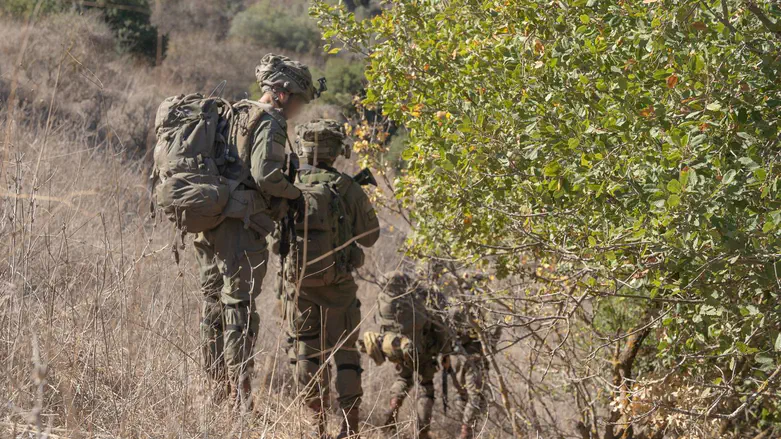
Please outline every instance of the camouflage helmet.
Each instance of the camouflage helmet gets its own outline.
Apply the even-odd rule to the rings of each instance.
[[[319,95],[319,91],[314,87],[312,77],[308,67],[300,62],[294,61],[285,56],[269,53],[264,56],[258,66],[256,66],[255,72],[258,83],[265,92],[273,88],[280,88],[292,94],[297,94],[304,98],[307,103]]]
[[[299,156],[312,162],[316,154],[318,162],[334,162],[339,155],[343,155],[348,159],[351,154],[351,145],[346,141],[343,126],[334,120],[324,119],[316,119],[296,127],[296,138],[297,152]]]
[[[387,293],[394,296],[405,293],[412,287],[412,280],[409,275],[401,271],[392,271],[384,274],[385,284],[385,289]]]

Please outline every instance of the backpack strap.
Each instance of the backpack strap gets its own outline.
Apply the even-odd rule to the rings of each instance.
[[[238,125],[231,127],[231,136],[235,143],[238,151],[243,152],[249,152],[250,142],[254,141],[254,135],[257,128],[263,115],[268,114],[274,117],[274,112],[270,111],[272,106],[255,101],[244,99],[234,104],[233,109],[239,108],[245,106],[249,107],[247,119],[240,127]],[[239,175],[235,180],[230,179],[228,185],[229,189],[229,193],[233,193],[238,187],[241,184],[251,176],[251,158],[248,153],[246,157],[240,157],[245,162]],[[243,219],[245,229],[250,228],[250,220],[251,212],[254,210],[254,206],[247,206],[246,212]],[[233,110],[233,114],[238,113]]]

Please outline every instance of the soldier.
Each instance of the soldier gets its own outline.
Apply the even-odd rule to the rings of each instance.
[[[454,349],[447,363],[443,365],[446,371],[454,377],[461,399],[464,403],[461,429],[459,439],[472,439],[477,421],[485,412],[487,407],[484,392],[484,386],[485,378],[488,372],[488,362],[484,354],[482,341],[479,332],[481,327],[485,327],[486,312],[484,307],[476,307],[467,300],[462,303],[449,305],[449,313],[448,324],[454,337]],[[458,288],[460,295],[467,297],[472,296],[480,290],[479,285],[484,279],[478,275],[469,280],[457,279],[452,283]],[[492,332],[483,332],[485,340],[493,345],[498,341],[501,332],[497,329]]]
[[[475,330],[467,320],[469,313],[466,309],[454,312],[454,318],[456,331],[455,352],[449,356],[450,361],[443,365],[447,373],[451,373],[456,380],[461,399],[464,403],[464,407],[461,422],[461,430],[459,439],[472,439],[477,419],[486,411],[486,403],[484,393],[484,377],[488,370],[488,364],[482,350],[482,344]]]
[[[362,394],[360,356],[355,348],[361,316],[360,303],[356,296],[358,287],[351,272],[363,265],[364,257],[361,247],[373,246],[379,236],[379,222],[373,207],[364,191],[353,178],[334,169],[332,165],[339,155],[350,156],[340,124],[331,120],[316,120],[297,127],[296,147],[302,162],[295,184],[305,193],[306,205],[296,215],[294,248],[286,264],[285,317],[289,325],[290,360],[308,406],[315,411],[319,437],[326,438],[324,405],[327,400],[329,383],[327,360],[332,357],[336,365],[336,387],[342,423],[338,439],[356,435]]]
[[[201,335],[204,340],[205,367],[220,389],[229,389],[245,409],[252,406],[250,381],[253,368],[253,345],[259,326],[255,305],[266,272],[268,253],[265,238],[275,227],[270,209],[248,212],[249,220],[253,227],[245,227],[246,222],[239,219],[228,218],[215,228],[198,234],[194,243],[204,298],[202,313]],[[229,165],[223,176],[242,181],[239,190],[254,191],[254,205],[286,210],[285,200],[293,201],[301,198],[301,191],[286,179],[283,173],[287,127],[286,120],[294,116],[319,93],[313,86],[311,75],[307,66],[283,56],[267,54],[256,68],[256,76],[263,92],[259,107],[264,108],[250,142],[251,151],[232,151],[231,156],[240,158]]]
[[[390,389],[391,398],[384,419],[383,427],[394,431],[398,421],[398,412],[412,388],[415,377],[420,388],[416,394],[417,433],[416,437],[420,439],[429,439],[434,399],[434,377],[438,368],[437,359],[440,352],[449,350],[448,334],[444,326],[430,308],[437,308],[431,305],[438,302],[435,297],[428,296],[431,292],[411,280],[408,275],[398,271],[385,274],[386,283],[378,298],[377,316],[381,326],[381,333],[366,332],[363,337],[364,349],[377,364],[381,364],[386,359],[396,364],[395,379]]]

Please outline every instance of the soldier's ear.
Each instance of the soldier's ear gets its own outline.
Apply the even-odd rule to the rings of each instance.
[[[279,104],[283,105],[287,103],[291,95],[287,92],[282,90],[278,90],[276,93],[276,99]]]

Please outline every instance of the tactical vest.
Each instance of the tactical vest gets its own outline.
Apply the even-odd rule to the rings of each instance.
[[[318,287],[336,284],[350,278],[352,271],[364,264],[364,254],[355,242],[343,246],[353,238],[352,218],[345,202],[347,191],[354,182],[349,175],[310,167],[298,175],[296,185],[301,191],[306,201],[306,221],[300,216],[296,222],[296,236],[295,253],[289,259],[288,280],[296,284],[300,280],[303,287]]]

